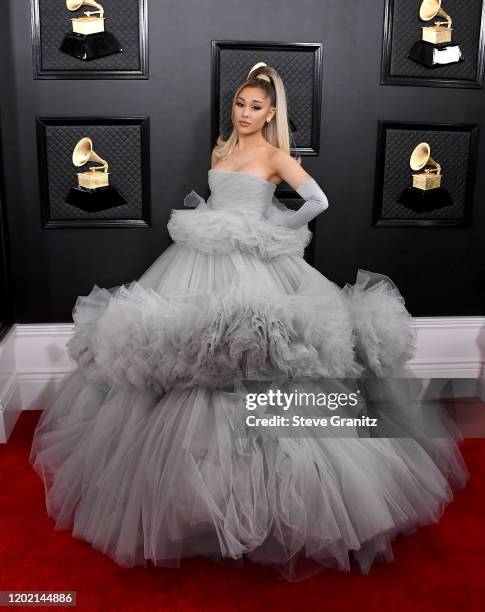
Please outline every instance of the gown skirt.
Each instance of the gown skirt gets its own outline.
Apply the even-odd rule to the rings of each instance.
[[[176,568],[184,557],[202,555],[219,562],[242,563],[246,559],[274,569],[286,580],[302,580],[326,568],[367,573],[374,561],[393,561],[392,541],[399,534],[411,534],[421,525],[438,522],[455,491],[464,487],[469,475],[458,446],[463,440],[449,417],[442,412],[425,412],[417,401],[421,384],[406,366],[417,346],[403,298],[391,278],[359,268],[355,282],[342,288],[309,265],[302,256],[312,234],[307,228],[296,230],[269,224],[256,209],[226,208],[212,209],[203,201],[193,210],[172,210],[168,228],[174,241],[135,282],[105,290],[95,285],[88,295],[78,297],[73,312],[74,334],[68,343],[69,353],[78,366],[65,377],[53,403],[44,409],[35,430],[29,460],[44,483],[47,512],[58,530],[68,530],[125,567],[149,564]],[[261,405],[248,410],[247,395],[271,390],[316,394],[359,392],[360,403],[340,409],[346,418],[370,415],[379,423],[377,434],[369,427],[272,427],[248,424],[248,417],[316,415],[327,418],[333,411],[326,406],[306,407],[292,403],[284,409]],[[243,187],[254,186],[250,178]]]

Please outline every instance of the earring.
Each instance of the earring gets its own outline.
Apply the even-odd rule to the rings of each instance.
[[[271,119],[267,119],[267,123],[270,123]]]

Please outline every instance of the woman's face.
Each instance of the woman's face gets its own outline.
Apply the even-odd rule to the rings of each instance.
[[[261,131],[266,121],[274,116],[275,108],[271,106],[270,100],[259,87],[247,86],[241,90],[235,101],[233,110],[234,124],[235,129],[240,133],[245,134],[250,134],[257,131]]]

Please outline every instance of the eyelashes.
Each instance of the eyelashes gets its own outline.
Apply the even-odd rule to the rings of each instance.
[[[255,110],[257,111],[261,110],[262,107],[252,107],[254,111]],[[242,103],[237,101],[236,106],[242,106]]]

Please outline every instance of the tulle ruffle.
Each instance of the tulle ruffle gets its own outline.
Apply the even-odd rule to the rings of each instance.
[[[218,292],[190,291],[180,295],[162,295],[135,282],[108,290],[94,286],[89,295],[78,297],[73,313],[76,331],[67,344],[70,356],[83,368],[88,379],[98,384],[111,385],[130,385],[139,390],[146,389],[162,392],[174,387],[188,387],[198,384],[213,388],[222,387],[241,379],[266,380],[277,378],[353,377],[361,375],[367,367],[377,376],[389,375],[408,360],[415,352],[415,338],[402,296],[388,277],[359,270],[356,285],[344,287],[341,293],[286,294],[232,285]]]
[[[354,561],[365,574],[375,560],[393,560],[392,541],[398,534],[412,533],[417,526],[439,521],[455,490],[463,487],[469,475],[453,438],[435,440],[433,455],[426,444],[410,438],[285,438],[263,439],[256,430],[241,441],[234,428],[240,408],[237,394],[196,386],[190,389],[173,389],[164,395],[114,387],[104,391],[89,383],[79,368],[68,377],[55,403],[42,414],[34,436],[30,461],[45,483],[47,510],[57,529],[71,529],[75,537],[82,538],[124,567],[151,563],[160,566],[177,567],[184,556],[205,555],[213,559],[250,560],[275,568],[288,580],[303,579],[327,567],[349,571]],[[419,418],[410,414],[405,423],[409,429],[418,429]],[[307,391],[314,388],[305,381],[298,386]],[[318,388],[326,392],[324,381]]]
[[[197,384],[213,388],[222,387],[240,379],[269,380],[284,376],[291,378],[326,376],[333,377],[356,376],[364,370],[354,359],[354,339],[352,323],[343,301],[336,296],[281,295],[233,286],[217,293],[195,291],[182,295],[163,296],[134,282],[130,285],[107,290],[95,286],[88,296],[78,298],[73,313],[76,331],[67,344],[70,356],[83,368],[88,379],[99,384],[124,386],[128,384],[139,390],[146,389],[162,392],[174,387],[190,387]]]
[[[360,360],[379,377],[387,376],[414,357],[416,350],[417,335],[412,323],[412,317],[405,307],[405,300],[392,280],[387,276],[382,274],[359,269],[355,284],[346,284],[342,291],[347,299],[356,334],[356,353]]]
[[[262,259],[268,259],[284,256],[294,256],[303,257],[304,250],[311,240],[313,234],[306,225],[298,229],[291,229],[284,225],[276,225],[268,221],[258,212],[241,209],[213,210],[202,201],[194,210],[172,209],[167,228],[171,237],[177,244],[186,248],[195,249],[207,253],[226,254],[237,249],[250,253]]]

